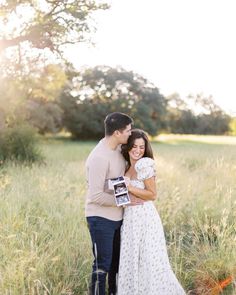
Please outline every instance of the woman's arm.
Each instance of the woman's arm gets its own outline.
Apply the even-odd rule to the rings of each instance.
[[[145,188],[143,189],[137,188],[131,185],[128,186],[128,191],[135,196],[144,200],[155,200],[157,195],[155,179],[155,177],[150,177],[152,178],[146,179],[144,180]]]

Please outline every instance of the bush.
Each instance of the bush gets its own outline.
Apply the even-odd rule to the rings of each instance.
[[[31,163],[39,161],[42,161],[43,158],[39,149],[37,145],[38,139],[35,130],[31,127],[25,124],[20,125],[7,128],[0,132],[0,161],[3,165],[6,161],[22,162]]]
[[[235,137],[236,133],[236,117],[233,117],[233,119],[232,117],[229,125],[230,127],[230,135],[234,135]]]
[[[62,125],[62,116],[63,112],[62,110],[57,103],[53,102],[46,102],[38,100],[39,101],[33,100],[29,100],[27,103],[28,118],[27,119],[30,125],[31,125],[37,129],[40,134],[53,133],[55,134],[61,130],[63,126]]]

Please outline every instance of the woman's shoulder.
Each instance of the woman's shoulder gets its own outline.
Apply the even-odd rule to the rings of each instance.
[[[150,167],[154,167],[155,163],[155,161],[151,158],[148,157],[144,157],[140,159],[136,162],[135,167],[135,169],[138,171],[142,170],[144,168]]]
[[[142,158],[136,162],[135,167],[135,168],[137,172],[137,179],[140,180],[144,180],[152,177],[156,175],[155,162],[153,159],[146,157],[144,157]]]

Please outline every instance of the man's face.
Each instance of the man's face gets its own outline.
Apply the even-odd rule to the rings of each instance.
[[[130,124],[128,125],[127,125],[125,129],[122,131],[117,131],[117,137],[120,144],[126,144],[130,135],[131,135],[131,124]]]

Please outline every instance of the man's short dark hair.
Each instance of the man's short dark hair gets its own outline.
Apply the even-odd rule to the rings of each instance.
[[[105,135],[107,136],[111,136],[116,130],[123,131],[128,125],[133,123],[133,122],[132,118],[127,115],[123,113],[118,112],[114,112],[107,115],[104,121],[105,129]]]

